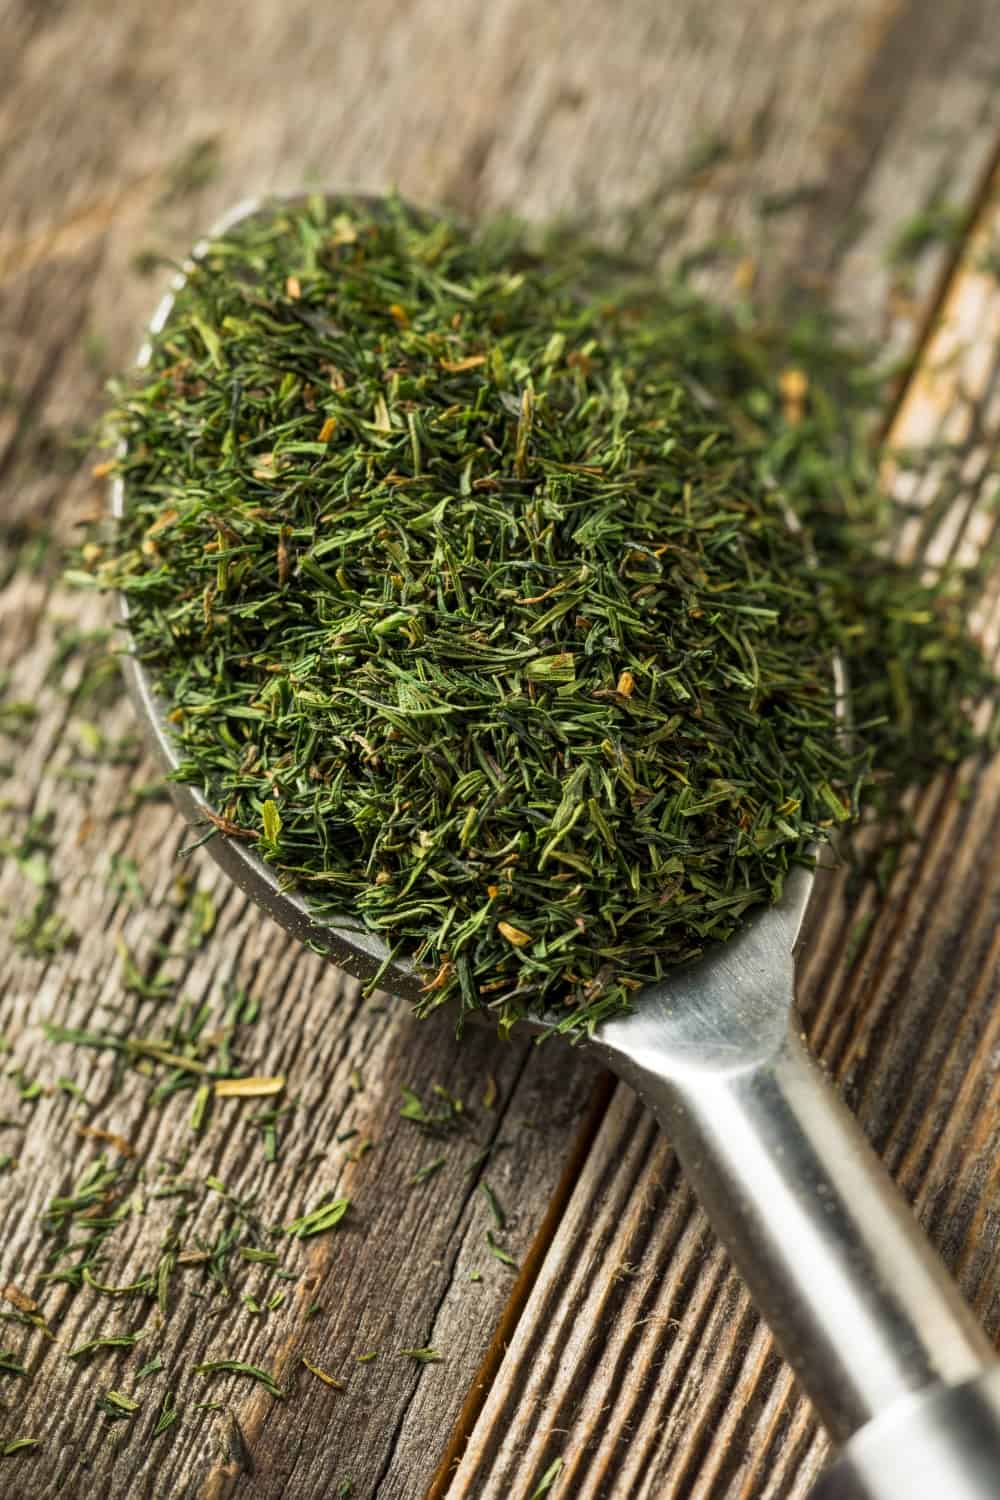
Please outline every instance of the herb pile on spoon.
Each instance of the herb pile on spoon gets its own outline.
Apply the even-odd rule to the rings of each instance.
[[[246,222],[203,250],[137,380],[120,386],[115,414],[127,511],[116,542],[97,564],[99,582],[127,595],[135,652],[159,684],[184,761],[178,775],[205,791],[229,836],[242,836],[322,913],[352,911],[427,970],[419,1014],[446,1002],[490,1011],[504,1031],[526,1014],[554,1009],[576,1031],[627,1005],[631,992],[735,931],[748,911],[779,896],[788,869],[855,811],[857,769],[838,726],[831,669],[834,647],[856,639],[856,578],[815,570],[785,508],[815,494],[822,539],[824,478],[809,484],[793,423],[781,444],[762,441],[761,349],[683,290],[589,282],[572,250],[536,259],[509,226],[474,233],[391,202],[377,209],[315,201]]]

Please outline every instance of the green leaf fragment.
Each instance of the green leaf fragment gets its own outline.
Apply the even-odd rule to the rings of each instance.
[[[492,1232],[488,1230],[486,1236],[488,1251],[495,1259],[512,1268],[518,1269],[518,1264],[514,1257],[505,1249],[495,1241]]]
[[[36,1448],[40,1445],[41,1439],[24,1436],[0,1442],[0,1458],[12,1457],[18,1453]]]
[[[194,1372],[200,1374],[230,1373],[248,1378],[260,1384],[276,1399],[284,1399],[286,1393],[278,1384],[270,1373],[259,1367],[236,1360],[225,1359],[205,1362],[194,1366]]]
[[[133,1334],[109,1335],[96,1338],[88,1341],[67,1353],[66,1358],[72,1360],[83,1358],[88,1358],[92,1355],[107,1349],[132,1348],[146,1335],[146,1329]]]
[[[345,1197],[334,1199],[318,1206],[285,1226],[284,1232],[300,1239],[306,1238],[335,1228],[343,1219],[348,1210],[351,1200]]]
[[[563,1469],[565,1465],[565,1459],[560,1456],[547,1468],[531,1495],[530,1500],[542,1500],[542,1497],[550,1492]]]
[[[424,1347],[406,1348],[399,1351],[401,1356],[409,1357],[422,1364],[439,1362],[444,1358],[433,1346],[422,1346]]]

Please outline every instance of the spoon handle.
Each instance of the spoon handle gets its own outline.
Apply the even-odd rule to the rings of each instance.
[[[1000,1386],[992,1346],[859,1126],[806,1050],[794,1025],[762,1059],[728,1068],[676,1068],[676,1055],[645,1045],[641,1060],[612,1059],[653,1110],[671,1140],[683,1167],[790,1364],[835,1441],[849,1444],[843,1464],[863,1449],[892,1448],[867,1469],[841,1467],[824,1481],[827,1500],[992,1500],[1000,1496]],[[911,1473],[909,1461],[933,1427],[938,1448]],[[970,1420],[978,1437],[967,1436]]]

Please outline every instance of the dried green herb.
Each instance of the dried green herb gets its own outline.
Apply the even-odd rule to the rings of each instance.
[[[481,1189],[488,1204],[497,1228],[502,1231],[506,1226],[506,1216],[492,1188],[485,1182],[481,1184]]]
[[[531,1495],[530,1500],[542,1500],[542,1497],[550,1492],[565,1465],[565,1459],[560,1456],[548,1467]]]
[[[414,1359],[418,1363],[424,1364],[442,1361],[443,1357],[433,1346],[422,1346],[424,1347],[406,1348],[399,1351],[400,1355]]]
[[[327,1385],[338,1390],[342,1390],[346,1388],[345,1384],[308,1360],[305,1356],[301,1356],[301,1361],[304,1367],[311,1373]]]
[[[486,1230],[487,1249],[491,1255],[502,1263],[514,1269],[519,1269],[517,1261],[509,1252],[495,1241],[492,1231]]]
[[[132,1348],[145,1336],[145,1330],[135,1333],[99,1337],[84,1343],[68,1353],[65,1357],[72,1360],[85,1358],[105,1349]]]
[[[950,244],[956,243],[963,228],[968,223],[969,213],[967,207],[948,201],[935,194],[924,208],[901,226],[888,247],[886,258],[889,265],[897,269],[911,266],[930,246],[941,243]]]
[[[284,1399],[285,1392],[268,1372],[258,1367],[235,1360],[225,1359],[202,1363],[194,1366],[194,1372],[200,1374],[230,1373],[244,1376],[261,1384],[277,1399]]]
[[[211,1087],[205,1083],[197,1088],[189,1120],[189,1126],[192,1132],[197,1134],[202,1130],[211,1099]]]
[[[141,1402],[113,1389],[108,1391],[99,1397],[96,1404],[110,1422],[131,1419],[141,1407]]]
[[[210,248],[181,295],[169,329],[155,338],[150,372],[119,397],[130,514],[99,578],[128,596],[138,651],[169,699],[186,777],[207,789],[231,836],[245,836],[323,911],[348,906],[428,969],[421,1013],[451,998],[464,1009],[487,1004],[505,1029],[526,1011],[560,1003],[575,1027],[623,1006],[633,989],[735,929],[746,910],[777,895],[789,866],[851,808],[844,751],[836,734],[829,669],[831,638],[802,549],[736,433],[627,299],[585,296],[563,266],[534,261],[506,229],[472,235],[390,204],[383,215],[317,204],[242,228]]]
[[[39,1080],[27,1078],[21,1069],[12,1069],[11,1076],[15,1079],[18,1095],[22,1101],[32,1103],[42,1096],[45,1090],[43,1085]]]
[[[166,1431],[180,1419],[181,1411],[174,1403],[172,1393],[167,1393],[163,1398],[160,1415],[152,1431],[151,1436],[156,1437]]]
[[[129,512],[116,540],[95,562],[97,582],[127,595],[137,654],[160,683],[183,759],[180,777],[201,787],[219,812],[213,835],[245,838],[325,916],[348,908],[426,970],[420,1015],[443,1003],[490,1009],[503,1032],[528,1012],[562,1016],[558,1029],[577,1033],[626,1005],[633,990],[735,931],[748,911],[779,896],[787,870],[857,810],[866,759],[877,769],[864,790],[884,812],[898,786],[958,758],[974,741],[964,709],[995,684],[962,629],[964,579],[927,581],[880,552],[888,518],[870,429],[884,383],[866,356],[837,346],[828,321],[804,315],[785,328],[747,321],[563,235],[536,255],[519,228],[494,224],[475,234],[389,202],[377,215],[355,205],[313,200],[243,225],[207,248],[153,345],[149,370],[119,387],[115,417]],[[835,719],[830,667],[834,646],[847,658],[860,750],[849,754]],[[808,531],[817,565],[787,523],[789,510]]]
[[[223,1086],[215,1092],[238,1095],[273,1094],[284,1080],[244,1078],[232,1047],[232,1032],[247,1008],[246,997],[241,994],[227,1000],[222,1027],[207,1028],[214,1011],[209,1003],[196,1008],[181,1000],[166,1035],[149,1037],[65,1027],[59,1024],[42,1022],[48,1040],[115,1052],[158,1080],[150,1098],[156,1103],[181,1090],[194,1089],[194,1100],[190,1118],[191,1129],[197,1133],[204,1127],[210,1111],[214,1085],[201,1080],[212,1079]],[[172,987],[168,981],[161,991],[158,981],[154,993],[145,997],[160,999]],[[149,1066],[150,1061],[167,1069],[165,1076],[157,1076]]]
[[[78,940],[76,932],[62,916],[53,909],[58,891],[53,883],[45,886],[42,892],[36,899],[29,914],[15,921],[12,937],[15,948],[24,955],[39,958],[48,957],[75,946]]]
[[[51,831],[52,815],[29,817],[25,830],[18,841],[0,840],[0,854],[14,858],[22,876],[32,885],[38,888],[39,893],[29,913],[15,921],[12,934],[14,945],[22,954],[44,958],[77,944],[77,934],[55,910],[59,889],[49,857],[54,847]]]
[[[414,1090],[404,1086],[401,1090],[404,1102],[400,1109],[401,1117],[417,1125],[424,1134],[433,1137],[441,1137],[452,1134],[464,1124],[464,1105],[462,1101],[449,1093],[442,1085],[434,1084],[431,1089],[432,1103],[428,1108]]]
[[[426,1181],[433,1176],[445,1166],[446,1162],[444,1157],[439,1157],[414,1171],[411,1178],[411,1183],[417,1185]]]
[[[285,1227],[285,1233],[301,1239],[335,1228],[344,1217],[350,1205],[350,1198],[333,1198],[294,1220]]]
[[[41,1439],[24,1436],[0,1442],[0,1459],[13,1456],[20,1452],[30,1450],[39,1446]]]
[[[218,136],[207,136],[194,141],[184,148],[166,170],[165,184],[157,203],[158,208],[166,208],[204,187],[218,175],[221,163],[221,144]]]

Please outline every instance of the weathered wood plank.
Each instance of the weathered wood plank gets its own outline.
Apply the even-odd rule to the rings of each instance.
[[[44,679],[52,653],[53,613],[94,625],[105,613],[54,586],[51,566],[36,576],[19,573],[2,598],[5,656],[16,665],[16,693],[41,708],[28,743],[10,747],[15,774],[8,788],[17,828],[28,810],[53,813],[52,836],[61,870],[60,913],[82,934],[78,948],[47,962],[6,958],[2,1012],[13,1064],[47,1087],[37,1104],[23,1106],[6,1078],[4,1105],[27,1125],[4,1136],[21,1161],[2,1186],[14,1232],[4,1244],[4,1277],[39,1297],[58,1334],[58,1346],[14,1326],[6,1342],[30,1349],[31,1393],[4,1416],[4,1437],[39,1427],[46,1450],[4,1464],[12,1483],[77,1494],[98,1474],[123,1494],[226,1494],[237,1484],[274,1496],[322,1438],[322,1456],[295,1479],[302,1493],[326,1494],[350,1474],[356,1493],[372,1492],[393,1461],[393,1435],[403,1412],[415,1406],[403,1489],[436,1465],[436,1444],[453,1420],[509,1296],[514,1273],[487,1253],[488,1208],[478,1186],[488,1180],[509,1212],[502,1243],[518,1258],[529,1246],[591,1092],[594,1071],[581,1060],[562,1061],[557,1092],[545,1067],[521,1079],[529,1046],[498,1048],[486,1035],[457,1048],[445,1019],[419,1029],[396,1007],[377,1015],[327,965],[289,947],[197,858],[199,882],[220,904],[210,946],[171,965],[177,988],[195,1003],[218,998],[229,979],[261,997],[261,1021],[243,1040],[255,1072],[285,1072],[298,1101],[282,1163],[268,1169],[253,1131],[232,1126],[253,1104],[220,1105],[201,1145],[189,1141],[190,1095],[150,1112],[141,1078],[112,1089],[108,1057],[44,1044],[41,1018],[92,1028],[129,1017],[139,1031],[160,1034],[164,1007],[126,996],[112,939],[122,929],[141,968],[184,927],[168,900],[181,835],[170,810],[146,806],[132,821],[112,817],[138,770],[100,768],[92,784],[72,792],[56,778],[80,758],[73,706]],[[65,540],[98,491],[85,475],[58,474],[51,465],[51,435],[94,414],[101,372],[82,347],[83,334],[100,329],[113,365],[125,361],[156,292],[127,268],[128,256],[153,237],[177,254],[215,209],[182,194],[175,207],[153,207],[170,178],[177,144],[165,148],[152,31],[140,20],[108,14],[105,46],[86,84],[95,91],[95,133],[65,132],[82,84],[68,65],[89,21],[72,13],[34,29],[3,126],[13,149],[3,159],[16,212],[4,219],[2,336],[11,402],[4,401],[5,542],[47,523]],[[130,1441],[108,1444],[93,1405],[99,1391],[128,1382],[144,1358],[109,1354],[82,1380],[64,1354],[87,1337],[157,1321],[156,1313],[55,1288],[40,1295],[39,1213],[101,1147],[74,1135],[75,1115],[130,1140],[150,1167],[188,1151],[187,1176],[213,1174],[237,1197],[262,1189],[269,1222],[286,1222],[328,1187],[353,1195],[355,1207],[341,1232],[287,1257],[305,1271],[282,1308],[263,1319],[238,1306],[219,1323],[197,1318],[198,1269],[183,1273],[158,1344],[184,1420],[148,1449],[164,1383],[154,1378]],[[467,1136],[440,1146],[398,1119],[402,1083],[426,1092],[434,1081],[473,1103]],[[288,1409],[230,1379],[221,1388],[227,1414],[192,1411],[211,1392],[191,1367],[212,1355],[255,1360],[299,1388]],[[154,1203],[115,1240],[101,1277],[122,1285],[154,1263],[170,1215]],[[106,888],[109,862],[115,854],[135,857],[149,897],[132,912]],[[262,15],[256,54],[223,103],[225,122],[237,125],[256,77],[267,73],[268,26]],[[204,93],[228,43],[221,19],[193,83]],[[190,41],[163,28],[167,88],[179,73]],[[7,863],[3,890],[16,920],[31,898],[15,865]],[[348,1382],[340,1394],[297,1367],[302,1353]],[[124,112],[148,91],[155,119],[130,134]],[[223,1219],[209,1198],[191,1232],[211,1241]],[[432,1341],[442,1349],[443,1363],[423,1366],[397,1352]],[[235,1279],[261,1300],[281,1283],[249,1269]],[[216,187],[221,203],[244,192],[239,162]],[[33,141],[13,129],[18,111],[37,103]],[[61,1073],[85,1091],[86,1103],[48,1090]],[[181,109],[187,141],[217,125]],[[424,1184],[412,1185],[412,1173],[442,1154],[446,1165]],[[249,1458],[223,1440],[235,1410]],[[100,720],[110,736],[132,727],[125,709]],[[105,130],[122,143],[113,171],[102,157]],[[52,175],[40,192],[38,141],[45,141]],[[295,38],[287,37],[283,78],[298,70]],[[499,1148],[489,1162],[470,1172],[479,1148],[493,1139]],[[358,1163],[347,1156],[364,1134],[376,1144]],[[355,176],[364,171],[365,142],[354,139]],[[329,119],[327,142],[343,137],[343,120]],[[481,1103],[489,1075],[495,1077],[496,1103]],[[363,1093],[349,1087],[355,1066],[366,1079]],[[62,173],[73,181],[65,203],[58,193]],[[369,1348],[380,1352],[371,1364],[353,1364]],[[325,1313],[305,1319],[313,1300]]]
[[[810,1413],[718,1250],[705,1240],[703,1219],[677,1178],[675,1164],[620,1089],[565,1215],[522,1322],[447,1496],[498,1497],[563,1454],[565,1491],[579,1497],[681,1495],[697,1498],[806,1495],[826,1452]],[[860,909],[848,903],[843,876],[827,891],[800,967],[801,1002],[813,1039],[989,1330],[1000,1330],[1000,1212],[995,1191],[1000,1130],[1000,1083],[993,1065],[1000,1036],[1000,895],[996,855],[1000,802],[1000,764],[993,760],[938,781],[913,800],[918,839],[878,908],[867,891]],[[926,488],[927,524],[906,520],[900,527],[899,554],[941,560],[963,541],[982,550],[996,534],[997,514],[983,479],[1000,435],[995,386],[1000,285],[981,265],[984,249],[1000,226],[1000,195],[990,199],[892,429],[892,440],[906,448],[932,447],[952,425],[960,394],[969,439],[939,505],[931,485]],[[860,919],[872,921],[858,953],[847,940]],[[686,1246],[670,1227],[684,1218],[692,1231]],[[622,1292],[620,1258],[635,1263]],[[995,607],[997,577],[983,591]]]
[[[142,279],[131,259],[148,246],[177,255],[215,215],[245,194],[311,182],[376,189],[393,181],[417,201],[453,200],[470,213],[508,207],[547,217],[557,208],[610,227],[625,206],[648,204],[635,235],[673,255],[712,236],[736,236],[711,275],[724,288],[750,256],[766,279],[811,263],[813,242],[851,218],[867,259],[852,280],[860,322],[869,326],[891,299],[893,277],[881,258],[891,235],[949,172],[961,198],[990,137],[987,6],[965,0],[950,27],[926,4],[773,4],[762,13],[695,3],[622,11],[600,0],[574,5],[375,0],[367,5],[182,4],[163,12],[99,3],[48,7],[11,0],[2,27],[13,57],[0,106],[0,357],[0,532],[7,561],[23,531],[69,537],[75,518],[100,498],[65,441],[97,411],[101,373],[127,360],[164,276]],[[356,1208],[339,1233],[291,1256],[317,1285],[298,1284],[268,1319],[240,1310],[215,1323],[197,1315],[198,1269],[183,1272],[164,1329],[164,1357],[185,1418],[147,1448],[163,1387],[151,1380],[141,1418],[112,1444],[95,1424],[94,1395],[140,1365],[139,1351],[108,1355],[82,1380],[60,1356],[88,1333],[121,1326],[126,1306],[52,1288],[42,1298],[63,1342],[47,1354],[41,1334],[28,1340],[35,1377],[3,1416],[4,1435],[39,1424],[45,1451],[5,1461],[4,1479],[33,1493],[80,1493],[98,1483],[112,1496],[225,1494],[327,1496],[350,1472],[356,1496],[414,1496],[429,1484],[462,1407],[466,1427],[477,1410],[474,1371],[489,1379],[491,1334],[516,1326],[508,1269],[482,1257],[485,1204],[468,1169],[476,1141],[494,1132],[510,1143],[481,1171],[512,1215],[504,1243],[538,1259],[557,1218],[568,1141],[588,1138],[594,1073],[579,1059],[476,1040],[457,1050],[443,1022],[415,1029],[402,1014],[377,1015],[317,959],[294,952],[196,857],[198,881],[219,902],[218,928],[204,949],[185,953],[172,970],[185,996],[217,999],[227,979],[260,997],[262,1019],[239,1034],[254,1071],[285,1070],[301,1104],[287,1122],[284,1164],[267,1170],[254,1133],[231,1125],[254,1106],[221,1103],[184,1171],[215,1174],[237,1196],[261,1187],[281,1223],[327,1185],[353,1193]],[[14,1045],[10,1063],[49,1085],[63,1072],[86,1091],[86,1104],[63,1092],[3,1103],[28,1125],[0,1139],[23,1163],[1,1183],[11,1233],[0,1269],[31,1293],[42,1265],[37,1214],[99,1145],[72,1134],[75,1115],[132,1139],[151,1163],[187,1149],[189,1098],[148,1111],[141,1077],[112,1090],[106,1056],[46,1046],[37,1023],[50,1017],[93,1028],[126,1017],[147,1031],[164,1025],[164,1007],[126,994],[112,939],[123,930],[141,968],[154,963],[156,943],[182,944],[189,922],[168,904],[179,832],[168,810],[146,804],[129,820],[111,816],[139,771],[102,765],[82,787],[56,778],[80,763],[78,718],[89,716],[44,682],[56,614],[94,624],[100,612],[56,587],[52,558],[34,575],[21,570],[0,599],[5,659],[14,666],[15,692],[41,708],[29,737],[3,750],[14,825],[30,810],[52,812],[61,909],[82,934],[78,949],[41,960],[4,961],[0,1026]],[[209,1355],[240,1353],[290,1376],[301,1352],[340,1375],[355,1354],[378,1344],[386,1353],[354,1369],[342,1394],[302,1372],[296,1399],[280,1406],[233,1380],[218,1388],[246,1434],[247,1458],[237,1454],[224,1416],[192,1411],[205,1392],[189,1367]],[[438,1176],[414,1188],[408,1177],[437,1150],[398,1119],[399,1085],[439,1082],[475,1102],[491,1070],[499,1083],[496,1109],[477,1107],[468,1143],[449,1144]],[[867,165],[830,204],[813,192],[777,215],[767,196],[828,183],[838,117],[857,110],[871,80],[894,89],[900,106],[850,128]],[[130,1220],[105,1271],[117,1283],[155,1259],[167,1219],[157,1199],[142,1219]],[[151,899],[133,910],[106,887],[111,855],[135,857]],[[23,879],[8,863],[0,892],[15,919],[29,903]],[[446,1362],[422,1367],[387,1351],[429,1339]],[[355,1164],[335,1135],[352,1127],[379,1143]],[[722,1359],[681,1332],[676,1366]],[[620,1445],[604,1465],[607,1486],[631,1485]],[[804,1451],[776,1429],[769,1450],[779,1468]],[[182,161],[189,147],[215,139],[219,169],[198,183],[210,152]],[[692,1473],[700,1450],[677,1428],[678,1460]],[[694,1328],[727,1329],[712,1313],[710,1280]],[[511,1494],[531,1489],[532,1463],[511,1471]],[[131,725],[124,708],[100,721],[112,736]],[[196,1222],[212,1237],[218,1206],[207,1200]],[[948,78],[930,59],[942,43],[954,53]],[[732,1442],[744,1442],[737,1401],[727,1410]],[[918,268],[929,284],[940,257],[931,252]],[[363,1094],[348,1086],[356,1062],[365,1074]],[[304,1320],[312,1299],[328,1308],[322,1319]]]
[[[4,1420],[4,1437],[41,1424],[52,1483],[81,1486],[83,1473],[112,1463],[123,1494],[160,1494],[162,1485],[218,1488],[211,1413],[193,1413],[195,1402],[220,1396],[236,1409],[248,1444],[275,1425],[271,1396],[244,1398],[237,1384],[210,1391],[191,1368],[199,1359],[235,1357],[263,1365],[297,1387],[292,1428],[336,1426],[337,1402],[348,1403],[350,1442],[331,1450],[328,1460],[371,1486],[391,1451],[393,1414],[405,1408],[425,1381],[445,1382],[455,1411],[465,1391],[460,1371],[474,1369],[508,1294],[512,1273],[488,1255],[483,1234],[491,1219],[478,1185],[485,1179],[513,1207],[515,1182],[530,1204],[550,1191],[590,1086],[584,1067],[552,1100],[541,1073],[522,1082],[526,1048],[498,1049],[486,1033],[456,1044],[444,1017],[425,1029],[392,1004],[368,1005],[331,967],[284,942],[201,860],[198,881],[219,902],[218,923],[209,944],[188,955],[182,946],[187,922],[169,903],[181,836],[170,808],[149,808],[134,822],[109,816],[127,789],[130,772],[102,772],[82,806],[49,781],[35,806],[53,800],[58,848],[79,853],[61,888],[60,911],[82,936],[78,949],[58,966],[23,960],[6,965],[3,1007],[11,1064],[46,1088],[38,1102],[22,1104],[12,1078],[3,1078],[3,1115],[24,1122],[3,1137],[20,1164],[3,1185],[10,1225],[4,1246],[3,1277],[40,1300],[59,1343],[11,1327],[4,1342],[29,1355],[33,1386]],[[43,1263],[38,1224],[44,1208],[103,1147],[78,1138],[78,1120],[131,1141],[150,1174],[184,1154],[183,1178],[198,1183],[211,1173],[238,1199],[261,1193],[266,1223],[287,1223],[330,1189],[351,1195],[355,1206],[342,1231],[293,1251],[277,1243],[284,1264],[302,1273],[294,1285],[247,1267],[234,1280],[261,1300],[285,1288],[288,1303],[265,1321],[235,1302],[219,1320],[195,1319],[203,1276],[191,1269],[174,1286],[162,1332],[154,1309],[38,1286]],[[240,1032],[240,1049],[253,1073],[284,1074],[297,1105],[279,1163],[265,1164],[259,1135],[244,1122],[260,1102],[220,1101],[200,1142],[189,1131],[190,1093],[157,1110],[147,1107],[148,1085],[134,1073],[115,1089],[111,1055],[44,1043],[39,1021],[118,1029],[127,1016],[137,1033],[161,1035],[174,1008],[168,1001],[138,1001],[125,995],[113,938],[120,931],[143,972],[162,946],[179,952],[170,968],[178,989],[195,1007],[210,1000],[217,1025],[225,986],[236,982],[261,999],[261,1019]],[[151,1383],[143,1427],[128,1446],[112,1451],[93,1422],[95,1396],[110,1384],[126,1387],[148,1353],[105,1358],[84,1377],[65,1361],[66,1352],[90,1337],[146,1327],[166,1364],[165,1384]],[[154,1202],[115,1239],[100,1280],[125,1285],[154,1266],[175,1202]],[[428,1141],[398,1115],[402,1085],[414,1086],[426,1098],[432,1081],[470,1100],[470,1128],[453,1142]],[[57,702],[35,734],[51,775],[78,758]],[[148,898],[131,911],[107,887],[108,860],[115,853],[134,855]],[[150,1469],[145,1444],[167,1382],[186,1418]],[[256,1458],[257,1483],[276,1494],[300,1448],[286,1428],[268,1463]],[[227,1218],[209,1193],[185,1241],[211,1243]],[[512,1214],[502,1241],[517,1255],[535,1228],[523,1212]],[[302,1354],[348,1383],[342,1396],[297,1368]],[[436,1340],[446,1362],[423,1368],[398,1352]],[[9,868],[2,893],[18,911],[24,906],[23,882]],[[44,633],[24,664],[26,685],[48,657]],[[422,1185],[412,1184],[413,1172],[443,1155],[447,1166]],[[82,1100],[51,1090],[60,1075],[84,1091]],[[488,1110],[481,1101],[492,1076],[497,1098]],[[473,1165],[491,1141],[498,1148],[487,1164]],[[358,1161],[350,1158],[365,1137],[374,1144]],[[380,1351],[371,1365],[354,1362],[371,1348]],[[314,1300],[324,1313],[305,1317]]]

